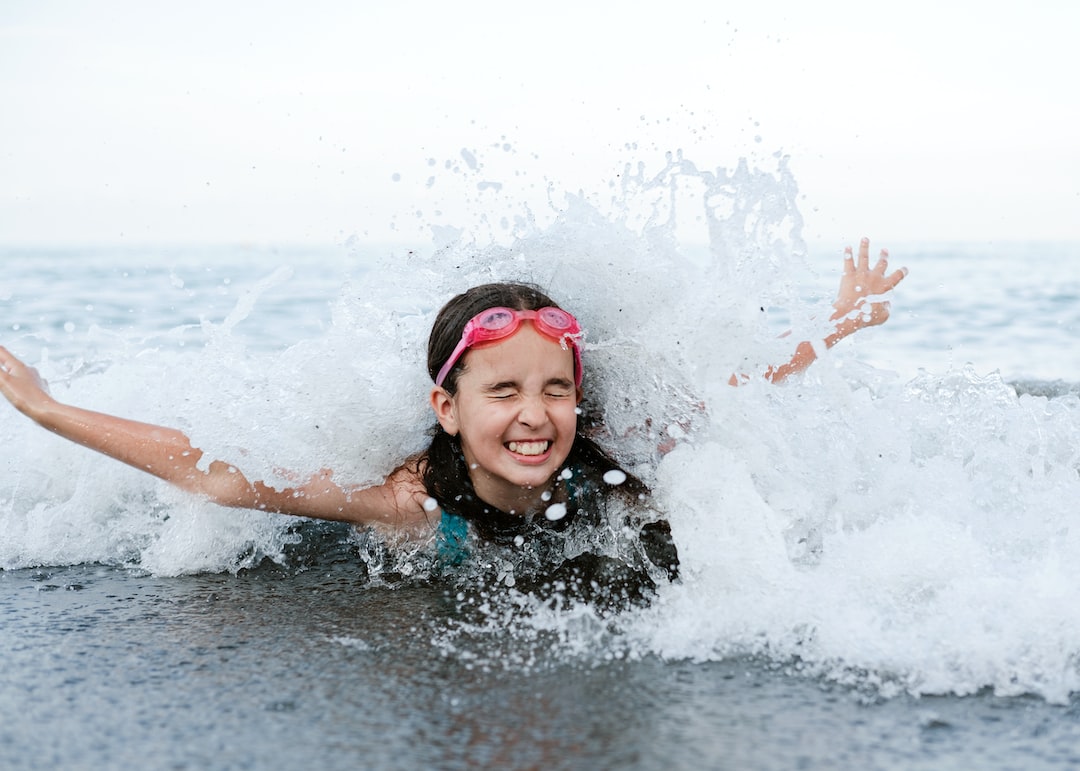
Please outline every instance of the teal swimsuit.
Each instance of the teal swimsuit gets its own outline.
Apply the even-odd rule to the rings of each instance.
[[[442,510],[435,541],[437,562],[445,568],[460,566],[469,556],[468,539],[470,526],[468,520],[463,516]],[[646,559],[654,565],[666,571],[670,579],[674,580],[678,574],[679,558],[671,537],[669,525],[664,521],[645,523],[640,532],[640,540]],[[568,483],[568,497],[573,500],[595,489],[594,485],[574,474],[573,480],[579,484]]]
[[[435,555],[439,564],[446,568],[458,567],[469,558],[469,520],[459,514],[442,510],[435,536]],[[678,554],[671,536],[671,529],[663,519],[640,526],[638,538],[646,559],[653,565],[666,571],[668,576],[673,580],[678,576]],[[571,504],[571,511],[581,513],[577,501],[595,501],[602,493],[591,479],[579,471],[566,480],[567,501]],[[557,525],[554,529],[563,529]]]
[[[468,555],[467,541],[468,533],[468,522],[464,517],[443,510],[436,536],[436,551],[440,563],[447,566],[456,566],[462,563]]]
[[[442,510],[436,537],[436,551],[439,562],[445,566],[458,566],[468,557],[469,551],[467,543],[469,528],[469,523],[463,516]],[[577,501],[582,495],[587,496],[595,487],[586,481],[577,467],[566,481],[567,497],[570,502]]]

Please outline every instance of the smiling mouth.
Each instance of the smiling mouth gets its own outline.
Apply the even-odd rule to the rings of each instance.
[[[509,451],[526,456],[539,456],[546,452],[551,446],[551,442],[547,441],[521,441],[517,442],[511,441],[506,446]]]

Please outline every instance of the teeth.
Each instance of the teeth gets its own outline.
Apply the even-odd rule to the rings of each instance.
[[[549,445],[548,441],[532,441],[530,442],[509,442],[507,446],[510,451],[523,455],[527,455],[532,456],[539,455],[546,451]]]

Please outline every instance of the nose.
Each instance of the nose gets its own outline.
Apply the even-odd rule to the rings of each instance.
[[[517,419],[521,425],[536,429],[547,422],[547,412],[542,397],[536,396],[523,398]]]

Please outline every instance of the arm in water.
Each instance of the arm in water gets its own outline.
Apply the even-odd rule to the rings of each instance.
[[[364,524],[384,524],[396,527],[418,526],[426,520],[423,505],[426,494],[413,465],[401,466],[381,485],[355,490],[343,488],[333,481],[331,472],[325,470],[293,488],[278,490],[258,481],[252,482],[231,465],[218,459],[199,469],[204,452],[192,446],[187,436],[180,431],[74,407],[53,399],[37,372],[0,346],[0,392],[19,410],[47,430],[160,478],[190,492],[198,493],[222,505]]]
[[[842,339],[863,328],[884,323],[889,317],[890,305],[880,297],[892,290],[907,274],[906,268],[901,268],[888,275],[888,251],[882,248],[877,262],[872,269],[869,264],[869,239],[862,238],[856,260],[850,247],[845,249],[844,269],[833,313],[829,320],[836,322],[835,330],[823,340],[825,347],[830,348]],[[812,342],[804,341],[799,343],[790,361],[766,371],[765,378],[775,383],[804,370],[818,357]],[[733,386],[745,381],[747,377],[733,375],[730,382]]]

